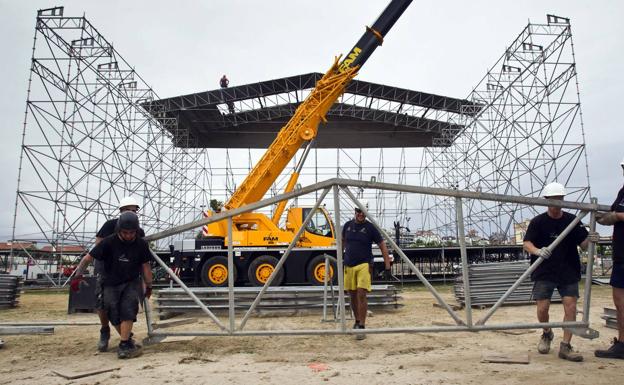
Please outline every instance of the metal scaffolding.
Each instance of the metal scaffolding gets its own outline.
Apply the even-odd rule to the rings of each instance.
[[[116,203],[127,194],[142,199],[141,220],[147,235],[199,218],[211,199],[226,200],[264,152],[256,148],[202,149],[200,139],[168,113],[167,103],[154,103],[159,97],[85,17],[65,17],[63,6],[39,11],[37,16],[23,130],[12,240],[34,240],[55,246],[91,244],[98,226],[117,213]],[[565,199],[588,202],[590,190],[582,118],[570,24],[568,19],[549,15],[546,24],[528,24],[466,99],[455,99],[359,81],[353,83],[331,112],[330,119],[345,115],[387,123],[401,120],[419,131],[424,127],[435,130],[433,148],[313,148],[300,177],[300,185],[312,184],[332,177],[467,190],[524,196],[538,196],[544,184],[558,179],[572,192]],[[407,195],[404,191],[367,191],[363,189],[354,191],[357,198],[371,201],[371,212],[386,229],[396,222],[413,230],[432,230],[441,235],[457,236],[455,202],[444,197]],[[231,87],[236,117],[256,124],[273,112],[281,120],[307,93],[288,83],[275,96],[256,95],[258,89]],[[522,204],[466,201],[465,206],[466,230],[475,229],[484,235],[501,234],[506,239],[512,235],[513,224],[533,216],[533,210]],[[220,101],[213,112],[223,125],[229,120],[227,105]],[[219,97],[212,91],[181,99],[186,104]],[[270,195],[280,194],[288,178],[284,175],[276,181]],[[317,75],[312,73],[296,78],[311,88]],[[313,205],[320,195],[297,197],[302,205]],[[349,199],[344,199],[342,216],[351,215],[353,206]],[[159,239],[160,248],[170,244],[172,239]],[[285,174],[295,168],[296,158]],[[194,236],[191,232],[177,237]]]
[[[590,195],[589,178],[579,91],[571,29],[569,19],[548,14],[546,24],[528,24],[469,95],[468,99],[485,107],[473,118],[460,114],[461,124],[467,128],[461,133],[450,132],[448,136],[452,143],[449,147],[433,147],[425,150],[419,181],[419,185],[525,196],[540,196],[543,186],[555,180],[565,185],[568,191],[567,200],[588,202]],[[520,204],[496,204],[467,201],[467,226],[478,230],[483,234],[495,234],[512,235],[513,225],[533,216],[536,210]],[[439,198],[422,198],[421,203],[423,228],[454,233],[453,201]]]
[[[63,6],[38,11],[34,39],[23,130],[13,227],[13,239],[26,238],[62,249],[63,245],[89,245],[92,241],[96,230],[104,221],[118,212],[116,205],[120,198],[127,195],[134,195],[142,200],[141,215],[142,226],[149,233],[195,218],[196,204],[210,194],[211,176],[205,169],[210,160],[204,151],[173,146],[168,132],[141,108],[140,104],[154,99],[156,94],[85,17],[65,17]]]

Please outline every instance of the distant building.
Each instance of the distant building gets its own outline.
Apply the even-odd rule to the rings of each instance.
[[[525,220],[525,221],[519,223],[515,223],[514,226],[514,236],[515,244],[519,245],[523,244],[523,240],[530,222],[529,220]]]

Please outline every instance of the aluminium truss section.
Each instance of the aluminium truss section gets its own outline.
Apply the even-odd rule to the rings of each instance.
[[[524,196],[539,196],[546,183],[557,181],[567,186],[567,201],[589,201],[590,190],[584,132],[571,27],[569,19],[548,14],[546,24],[528,24],[471,92],[467,99],[484,107],[473,116],[462,115],[464,130],[459,135],[452,131],[443,140],[450,141],[425,150],[420,184],[445,188],[468,189],[473,191]],[[496,234],[502,237],[513,236],[513,225],[535,216],[536,210],[519,204],[495,204],[466,201],[467,226],[486,234]],[[422,200],[424,227],[452,233],[454,229],[454,202],[440,198]]]
[[[91,243],[98,228],[109,218],[117,215],[117,203],[123,196],[134,195],[142,201],[140,214],[142,224],[147,234],[196,217],[196,210],[193,203],[206,197],[191,196],[180,191],[199,194],[210,186],[205,177],[208,159],[202,152],[174,147],[170,141],[171,132],[162,128],[167,122],[156,123],[139,105],[156,98],[155,93],[136,72],[85,17],[66,17],[63,6],[39,11],[37,15],[23,132],[12,238],[22,238],[25,233],[39,242],[61,248],[62,244],[87,246]]]

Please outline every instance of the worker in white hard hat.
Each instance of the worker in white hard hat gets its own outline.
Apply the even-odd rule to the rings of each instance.
[[[107,351],[110,338],[110,332],[109,319],[107,313],[104,309],[103,300],[103,289],[102,284],[104,267],[104,263],[99,260],[94,260],[94,270],[97,278],[96,283],[96,310],[101,323],[100,338],[97,344],[98,351],[103,352]],[[96,234],[95,244],[97,245],[105,238],[115,233],[118,222],[118,218],[114,218],[105,222]],[[120,215],[125,212],[132,212],[137,213],[140,208],[138,201],[134,197],[129,196],[121,198],[118,205]],[[141,228],[138,232],[139,237],[144,237],[145,233]]]
[[[536,302],[538,320],[542,323],[549,323],[549,310],[551,298],[556,287],[561,297],[564,310],[564,321],[575,321],[577,302],[579,295],[579,283],[581,276],[581,264],[577,246],[586,249],[589,241],[597,242],[599,235],[594,232],[590,234],[580,222],[554,249],[547,248],[564,230],[576,217],[556,206],[548,206],[547,212],[539,215],[532,219],[525,234],[523,247],[531,256],[531,265],[540,257],[543,261],[532,274],[531,278],[534,282],[532,297]],[[562,342],[560,344],[558,356],[563,359],[576,362],[583,361],[583,356],[573,350],[570,344],[572,334],[564,329]],[[561,183],[554,182],[545,186],[542,194],[544,198],[555,200],[562,200],[566,194],[565,188]],[[545,327],[537,348],[540,354],[548,354],[554,335],[552,329]]]
[[[371,246],[373,242],[378,245],[383,257],[385,266],[384,277],[390,275],[391,262],[388,250],[384,240],[380,233],[372,223],[366,220],[366,212],[356,205],[354,218],[345,223],[342,230],[342,241],[344,252],[344,288],[349,292],[351,308],[355,317],[354,329],[365,329],[365,323],[368,309],[367,302],[367,292],[371,292],[371,277],[373,258]],[[367,336],[362,333],[357,333],[355,339],[361,340]],[[361,205],[368,211],[368,202],[364,201]]]
[[[616,198],[611,207],[611,211],[598,217],[598,223],[609,226],[613,226],[612,243],[612,256],[613,264],[611,272],[610,284],[612,287],[612,295],[616,311],[616,316],[618,331],[618,337],[614,339],[612,345],[608,349],[595,351],[595,357],[624,359],[624,185],[619,191]],[[624,158],[620,164],[624,174]]]

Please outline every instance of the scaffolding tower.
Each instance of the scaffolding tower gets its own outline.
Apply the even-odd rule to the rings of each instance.
[[[546,24],[528,24],[471,92],[467,99],[484,106],[474,117],[459,115],[465,129],[461,134],[449,133],[450,147],[433,147],[425,150],[420,171],[420,185],[460,189],[483,192],[524,196],[540,196],[544,185],[554,181],[564,184],[567,189],[566,201],[589,202],[590,186],[581,107],[570,19],[548,14]],[[467,216],[467,226],[494,237],[503,238],[512,234],[514,224],[530,218],[537,213],[531,208],[516,204],[481,204],[469,201],[465,203]],[[448,233],[455,233],[453,202],[446,199],[422,199],[422,227]]]

